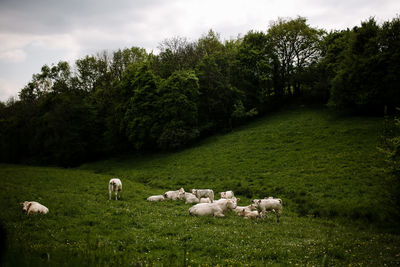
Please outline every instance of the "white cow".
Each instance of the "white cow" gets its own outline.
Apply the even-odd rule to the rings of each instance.
[[[214,193],[212,189],[193,189],[191,190],[194,195],[196,195],[196,197],[200,199],[201,198],[206,198],[206,197],[210,198],[211,202],[215,201],[214,200]]]
[[[109,182],[109,199],[111,200],[112,193],[114,192],[115,196],[115,200],[116,200],[121,197],[120,196],[122,189],[122,183],[120,179],[116,178],[112,178]]]
[[[257,210],[253,211],[250,211],[245,209],[241,209],[241,210],[238,214],[239,216],[243,216],[246,219],[255,219],[260,218],[260,215],[258,211]]]
[[[250,211],[257,210],[257,208],[255,204],[251,204],[247,206],[238,206],[234,209],[234,213],[235,211],[238,215],[244,208],[246,211]]]
[[[183,197],[185,200],[185,204],[192,203],[199,203],[199,199],[193,194],[188,192],[184,192],[184,197]]]
[[[227,191],[225,192],[219,192],[219,193],[221,196],[221,198],[230,199],[234,197],[234,195],[233,191]]]
[[[260,199],[262,200],[256,199],[251,202],[256,205],[257,209],[262,216],[265,217],[267,212],[272,211],[276,213],[277,218],[277,222],[279,222],[283,207],[282,204],[282,200],[278,198],[268,197],[270,198]]]
[[[189,209],[189,213],[192,215],[206,216],[225,217],[224,213],[225,213],[227,209],[233,209],[237,206],[236,202],[227,199],[226,201],[217,202],[209,203],[200,203],[195,205]]]
[[[147,198],[147,201],[152,202],[156,202],[165,200],[165,197],[162,195],[153,195],[155,196],[151,196]]]
[[[24,201],[21,205],[24,212],[28,214],[27,215],[39,213],[46,214],[49,212],[49,209],[43,205],[37,202],[33,201]]]
[[[183,188],[179,188],[181,189],[173,191],[168,191],[164,193],[164,197],[168,199],[176,200],[178,199],[182,199],[184,198],[185,190]]]

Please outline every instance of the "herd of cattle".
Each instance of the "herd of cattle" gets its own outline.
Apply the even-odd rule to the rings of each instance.
[[[261,199],[253,199],[250,205],[246,206],[238,206],[237,204],[240,200],[240,198],[236,198],[233,191],[219,192],[221,198],[217,200],[214,200],[214,193],[212,189],[192,189],[191,192],[186,192],[182,187],[178,190],[165,192],[163,195],[156,195],[148,197],[146,201],[155,202],[166,200],[183,200],[187,203],[194,203],[196,204],[189,209],[189,215],[224,217],[227,210],[232,210],[240,216],[242,216],[247,219],[265,218],[268,212],[273,212],[276,214],[278,223],[282,212],[282,200],[278,198],[268,197]],[[31,201],[26,201],[22,203],[23,211],[29,215],[39,213],[45,214],[49,212],[48,208],[37,202]],[[115,197],[115,200],[119,200],[122,189],[122,184],[121,180],[117,178],[114,178],[109,181],[109,199],[111,200],[113,193]]]

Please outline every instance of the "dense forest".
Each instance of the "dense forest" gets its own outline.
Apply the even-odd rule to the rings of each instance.
[[[120,153],[167,150],[175,150],[186,146],[202,137],[221,131],[228,131],[254,117],[266,114],[288,103],[323,104],[361,114],[376,115],[393,114],[400,103],[400,16],[380,24],[372,17],[351,29],[330,31],[311,27],[303,16],[292,19],[279,19],[271,24],[265,32],[251,31],[234,39],[222,41],[219,35],[211,30],[194,42],[182,37],[174,37],[159,44],[159,54],[149,53],[143,48],[135,47],[92,55],[77,60],[73,66],[66,62],[44,66],[19,93],[19,98],[0,104],[0,161],[17,163],[55,164],[63,166],[74,166],[86,161]]]

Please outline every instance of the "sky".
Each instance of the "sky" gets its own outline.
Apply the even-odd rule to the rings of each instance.
[[[60,61],[68,61],[72,67],[75,61],[88,55],[94,55],[105,50],[110,52],[134,46],[144,48],[149,52],[157,53],[157,48],[162,41],[174,37],[185,37],[191,41],[195,41],[211,29],[220,34],[223,41],[245,35],[249,30],[266,31],[271,23],[279,18],[295,18],[299,16],[306,17],[308,24],[312,27],[328,30],[350,29],[373,16],[379,24],[392,19],[400,14],[400,0],[226,0],[70,0],[66,1],[48,0],[0,0],[0,101],[4,102],[13,97],[17,97],[20,90],[32,79],[32,75],[40,72],[42,66],[56,64]]]

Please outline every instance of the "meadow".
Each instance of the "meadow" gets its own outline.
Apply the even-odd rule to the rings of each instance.
[[[400,239],[396,217],[398,210],[394,203],[392,177],[385,172],[385,165],[377,148],[383,124],[383,118],[342,116],[321,108],[297,108],[284,110],[256,120],[229,133],[212,136],[187,149],[171,153],[126,156],[90,163],[70,169],[1,164],[0,221],[6,233],[6,248],[2,260],[3,266],[115,266],[125,265],[138,266],[238,266],[291,265],[341,266],[345,265],[392,266],[400,264]],[[241,198],[240,205],[248,205],[251,199],[269,196],[282,198],[284,207],[280,224],[272,214],[265,220],[246,220],[228,211],[225,218],[195,217],[188,215],[189,205],[181,201],[147,202],[147,197],[184,187],[187,191],[192,188],[213,188],[214,192],[232,190]],[[35,200],[50,208],[50,214],[27,217],[18,204],[25,200]],[[108,180],[118,176],[123,182],[122,201],[108,200]]]

